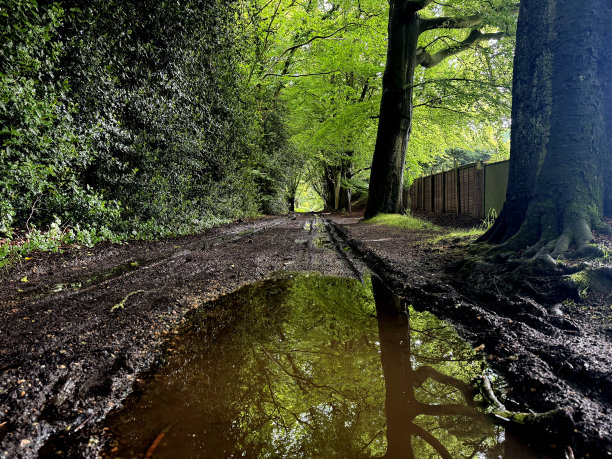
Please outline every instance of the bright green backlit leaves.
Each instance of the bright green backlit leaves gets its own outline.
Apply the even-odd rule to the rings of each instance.
[[[292,143],[305,160],[303,180],[311,181],[330,207],[335,207],[334,194],[348,186],[355,191],[365,190],[376,136],[387,40],[388,2],[378,0],[298,3],[285,0],[267,2],[257,0],[244,9],[249,29],[256,38],[251,54],[250,72],[254,83],[271,88],[288,109],[287,115]],[[506,0],[487,3],[457,0],[433,5],[422,11],[423,17],[480,15],[479,28],[485,32],[505,31],[508,35],[500,40],[483,41],[429,69],[419,67],[415,76],[414,100],[415,112],[406,166],[408,181],[447,149],[458,147],[473,150],[486,150],[500,158],[508,154],[508,142],[504,134],[509,126],[509,117],[513,40],[517,9]],[[428,53],[433,54],[466,38],[471,29],[430,30],[422,34],[419,44]]]

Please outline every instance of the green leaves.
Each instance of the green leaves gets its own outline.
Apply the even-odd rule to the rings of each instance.
[[[25,226],[28,220],[42,228],[58,217],[73,224],[107,226],[126,232],[184,232],[207,221],[256,213],[254,182],[239,164],[254,154],[249,151],[252,121],[248,118],[250,101],[240,95],[241,74],[236,72],[235,50],[239,39],[232,27],[234,7],[212,0],[199,0],[185,4],[161,2],[144,9],[135,4],[116,1],[71,2],[65,11],[59,4],[39,5],[34,1],[0,0],[0,58],[3,62],[0,86],[0,231],[9,232],[12,226]]]

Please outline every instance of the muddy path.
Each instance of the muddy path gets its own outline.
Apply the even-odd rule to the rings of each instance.
[[[261,219],[217,228],[203,235],[174,239],[157,243],[101,246],[87,251],[51,256],[42,254],[3,275],[0,293],[0,442],[0,457],[35,457],[47,439],[61,433],[69,433],[74,442],[84,442],[84,455],[95,455],[98,445],[99,421],[110,411],[117,407],[138,382],[137,375],[149,369],[161,357],[167,337],[183,322],[186,313],[208,301],[248,283],[271,276],[276,271],[317,271],[327,275],[354,276],[355,267],[332,249],[320,217],[309,215]]]
[[[177,333],[187,313],[212,299],[280,271],[299,272],[315,271],[328,275],[360,278],[366,269],[378,273],[393,290],[420,308],[429,308],[442,318],[450,319],[474,346],[481,346],[493,366],[512,384],[509,400],[518,408],[541,412],[563,407],[561,421],[549,429],[550,438],[562,455],[568,445],[577,457],[608,457],[612,454],[611,395],[612,348],[605,328],[589,320],[588,314],[567,306],[542,305],[529,298],[492,290],[491,282],[461,281],[465,276],[453,272],[453,266],[461,256],[461,250],[445,251],[426,242],[430,235],[413,231],[360,224],[357,216],[300,215],[266,218],[218,227],[204,234],[157,242],[110,245],[56,255],[38,255],[2,275],[0,301],[0,457],[45,457],[58,445],[68,446],[68,455],[96,456],[104,442],[101,420],[141,384],[140,376],[161,361],[172,334]]]
[[[334,232],[399,294],[419,308],[429,309],[439,316],[452,322],[464,337],[483,352],[490,364],[506,378],[511,387],[506,400],[516,409],[542,413],[551,410],[560,410],[558,418],[537,435],[557,449],[560,457],[571,454],[577,457],[612,457],[612,347],[609,307],[605,302],[583,303],[567,300],[567,294],[555,280],[543,275],[525,287],[523,275],[513,282],[512,276],[501,267],[491,264],[475,267],[464,263],[465,251],[458,240],[440,240],[434,243],[429,233],[359,224],[356,218],[337,216],[330,220]],[[549,302],[538,302],[531,295],[546,291]]]

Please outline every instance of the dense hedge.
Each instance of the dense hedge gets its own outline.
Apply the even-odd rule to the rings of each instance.
[[[234,25],[235,12],[230,1],[212,0],[170,1],[68,0],[57,3],[16,0],[0,0],[0,232],[10,233],[12,228],[35,224],[41,227],[58,220],[67,225],[104,226],[118,231],[163,234],[195,230],[218,218],[234,218],[264,210],[281,211],[284,204],[269,205],[280,196],[280,176],[270,182],[269,177],[280,171],[276,158],[281,157],[286,139],[278,122],[274,152],[269,150],[270,127],[257,108],[258,104],[241,75],[239,58],[240,28]]]

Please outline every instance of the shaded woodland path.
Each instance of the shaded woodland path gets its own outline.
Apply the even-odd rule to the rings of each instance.
[[[466,253],[460,241],[442,239],[433,243],[431,232],[370,225],[359,222],[360,215],[326,215],[300,214],[287,217],[271,217],[219,227],[204,234],[157,242],[122,245],[102,245],[89,250],[58,255],[39,255],[4,274],[0,294],[0,372],[0,456],[5,457],[35,457],[49,438],[66,442],[75,454],[95,456],[104,441],[100,421],[140,384],[138,376],[158,363],[171,337],[185,320],[185,314],[209,300],[278,271],[317,271],[325,275],[359,277],[366,269],[377,273],[395,292],[412,302],[416,308],[427,308],[454,323],[465,338],[482,349],[490,362],[512,385],[510,397],[518,407],[541,412],[564,407],[563,421],[549,430],[550,438],[561,446],[572,444],[579,456],[590,452],[592,458],[612,455],[611,403],[612,397],[612,351],[605,327],[577,309],[544,306],[529,298],[511,294],[514,286],[490,287],[494,273],[484,273],[481,281],[464,282],[452,268]]]

